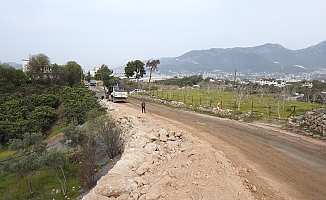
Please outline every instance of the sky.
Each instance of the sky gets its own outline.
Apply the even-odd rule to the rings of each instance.
[[[168,57],[177,57],[189,51],[216,48],[251,47],[271,43],[277,43],[291,50],[303,49],[326,40],[326,0],[321,0],[0,0],[0,61],[21,63],[23,59],[28,59],[30,55],[42,53],[48,56],[52,63],[63,65],[70,61],[76,61],[86,72],[104,64],[112,69],[126,65],[130,61],[138,59],[144,61]]]

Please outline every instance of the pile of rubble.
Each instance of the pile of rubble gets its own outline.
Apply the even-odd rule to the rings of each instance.
[[[140,116],[134,115],[129,115],[125,117],[121,117],[121,111],[119,116],[116,115],[117,120],[126,132],[124,135],[126,144],[125,149],[121,158],[109,172],[98,181],[96,186],[82,199],[87,200],[95,199],[118,200],[153,200],[176,199],[253,199],[251,192],[256,192],[256,187],[250,184],[248,180],[243,180],[239,175],[239,169],[232,165],[222,152],[216,150],[206,143],[184,131],[176,128],[169,124],[169,129],[165,128],[167,123],[161,120],[154,119],[145,115]],[[118,113],[112,112],[113,116]],[[110,109],[113,111],[118,109]]]
[[[321,136],[322,134],[324,138],[325,136],[326,138],[326,109],[317,109],[319,110],[311,111],[307,112],[304,117],[305,124],[306,123],[309,127],[309,128],[314,130],[321,134],[321,135],[318,137],[323,137]],[[317,134],[315,137],[317,137],[319,136]]]

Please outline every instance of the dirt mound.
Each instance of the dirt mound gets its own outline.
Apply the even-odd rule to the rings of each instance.
[[[239,169],[233,166],[223,153],[215,149],[209,144],[191,135],[176,125],[146,114],[134,109],[126,108],[125,104],[114,104],[110,102],[103,101],[102,104],[108,108],[108,112],[116,118],[124,128],[126,140],[126,149],[121,158],[111,170],[99,180],[97,184],[87,195],[83,197],[84,200],[95,199],[157,200],[158,199],[198,199],[254,199],[250,192],[255,192],[256,188],[247,181],[239,176]]]

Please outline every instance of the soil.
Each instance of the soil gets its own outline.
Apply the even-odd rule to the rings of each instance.
[[[215,149],[205,141],[201,140],[182,129],[178,124],[170,123],[164,119],[158,117],[154,117],[148,113],[142,113],[137,109],[128,107],[128,104],[103,101],[100,103],[107,107],[110,114],[125,128],[126,136],[126,148],[121,158],[111,170],[98,181],[97,185],[87,195],[83,197],[84,200],[95,199],[147,199],[145,200],[167,199],[254,199],[250,191],[256,192],[256,186],[252,185],[248,180],[240,177],[239,174],[241,169],[234,167],[221,151]],[[146,153],[139,154],[139,150]]]
[[[143,122],[142,129],[151,132],[154,128],[163,127],[170,129],[179,129],[197,138],[200,143],[207,143],[217,151],[222,153],[231,162],[231,167],[222,173],[234,172],[234,167],[238,169],[238,174],[241,178],[242,183],[247,189],[251,191],[251,195],[256,199],[324,199],[326,195],[324,188],[326,184],[326,146],[324,141],[318,140],[273,126],[262,124],[249,124],[232,120],[203,115],[197,113],[175,109],[160,105],[148,102],[146,108],[147,113],[141,113],[141,102],[135,99],[129,99],[129,103],[117,103],[113,105],[119,108],[119,112],[112,112],[113,115],[128,115],[135,116]],[[203,183],[208,191],[216,190],[217,186],[211,181]],[[206,170],[202,174],[210,174],[209,169],[216,166],[211,162],[205,160]],[[196,150],[198,155],[208,155],[211,153],[204,148]],[[224,190],[219,190],[222,196],[230,192],[230,188],[224,188]],[[224,180],[234,186],[239,179],[233,180]],[[182,162],[182,156],[175,163]],[[184,183],[188,183],[186,179]]]
[[[115,199],[325,199],[326,193],[324,187],[326,183],[326,147],[325,142],[276,127],[262,124],[249,124],[242,122],[204,115],[193,112],[168,107],[154,103],[146,102],[146,113],[141,112],[141,102],[130,98],[128,103],[114,103],[105,101],[104,105],[111,108],[109,112],[113,117],[120,118],[126,115],[133,119],[134,128],[149,133],[164,129],[175,132],[182,131],[184,136],[182,141],[185,145],[185,150],[173,155],[168,159],[160,161],[154,156],[146,156],[144,162],[150,163],[149,168],[141,177],[144,182],[137,187],[147,190],[118,197],[110,198]],[[84,199],[95,199],[89,195]],[[103,183],[104,178],[97,183]]]

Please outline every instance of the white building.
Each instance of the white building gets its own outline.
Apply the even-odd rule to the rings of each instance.
[[[29,61],[29,60],[22,59],[22,71],[25,72],[26,72],[26,67]]]
[[[101,68],[97,67],[94,67],[94,69],[89,71],[91,76],[94,77],[96,72]]]

